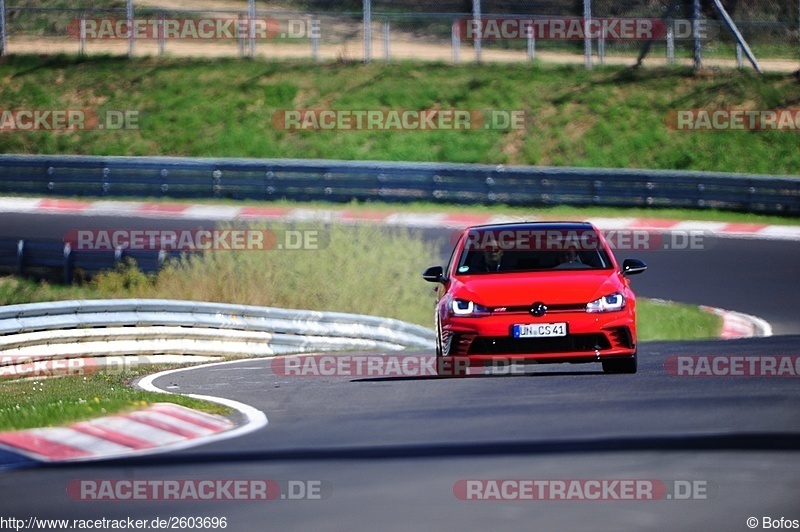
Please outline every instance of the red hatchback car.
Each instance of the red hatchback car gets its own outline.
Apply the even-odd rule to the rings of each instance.
[[[579,222],[528,222],[477,226],[467,229],[461,234],[446,267],[437,266],[427,269],[422,276],[428,281],[439,283],[435,316],[437,367],[441,375],[464,374],[466,366],[523,363],[578,363],[601,362],[605,373],[635,373],[637,369],[637,343],[635,297],[627,277],[644,271],[647,267],[641,260],[627,259],[619,266],[601,232],[591,224]]]

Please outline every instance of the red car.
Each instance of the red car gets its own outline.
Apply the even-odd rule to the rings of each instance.
[[[464,374],[467,366],[507,365],[529,363],[578,363],[601,362],[605,373],[635,373],[637,369],[636,299],[627,276],[644,272],[646,266],[641,260],[627,259],[619,266],[601,232],[591,224],[579,222],[527,222],[477,226],[466,229],[460,236],[448,265],[428,268],[423,275],[425,280],[438,283],[435,319],[437,335],[436,356],[440,375]]]

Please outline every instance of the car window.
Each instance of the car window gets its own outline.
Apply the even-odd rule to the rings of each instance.
[[[456,272],[461,275],[516,272],[523,271],[607,269],[613,267],[607,251],[602,247],[594,232],[583,232],[585,238],[576,244],[531,245],[529,241],[524,245],[517,245],[507,240],[487,238],[483,233],[473,232],[460,255]],[[547,249],[525,249],[542,247]],[[581,243],[591,242],[590,246]]]

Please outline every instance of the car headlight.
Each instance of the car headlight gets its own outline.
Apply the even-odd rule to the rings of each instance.
[[[450,304],[450,310],[453,315],[464,317],[473,317],[486,316],[490,314],[490,310],[486,307],[468,300],[457,299],[453,299]]]
[[[600,298],[587,304],[585,308],[586,312],[604,312],[619,311],[625,307],[625,297],[619,293],[614,293]]]

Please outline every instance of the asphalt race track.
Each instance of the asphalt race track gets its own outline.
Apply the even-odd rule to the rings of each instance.
[[[756,315],[771,322],[776,336],[762,339],[641,344],[639,374],[604,376],[597,365],[557,365],[538,367],[525,375],[444,379],[420,377],[308,377],[276,375],[271,360],[250,360],[183,371],[156,379],[155,384],[171,391],[214,395],[244,402],[267,413],[269,426],[247,436],[165,455],[121,461],[10,471],[0,475],[0,515],[60,519],[167,519],[177,517],[225,517],[228,530],[691,530],[748,530],[747,518],[755,517],[761,530],[764,518],[800,520],[800,388],[797,377],[720,377],[674,376],[664,367],[674,355],[796,356],[800,342],[800,316],[795,306],[800,297],[800,246],[795,242],[708,238],[704,250],[639,252],[630,255],[647,261],[649,270],[632,281],[639,295],[721,307]],[[273,500],[156,501],[148,500],[101,502],[75,499],[75,481],[104,479],[134,481],[267,479],[319,487],[319,497],[291,501],[291,491]],[[654,497],[638,496],[638,500],[614,500],[615,491],[571,500],[463,500],[498,494],[488,489],[493,479],[506,488],[505,498],[518,498],[513,479],[537,479],[550,488],[593,481],[663,487]],[[65,227],[78,222],[74,217],[5,215],[0,218],[1,236],[60,237]],[[92,219],[98,227],[211,227],[212,221]],[[449,230],[429,230],[424,235],[445,248]],[[482,489],[465,492],[464,487],[477,478]]]

